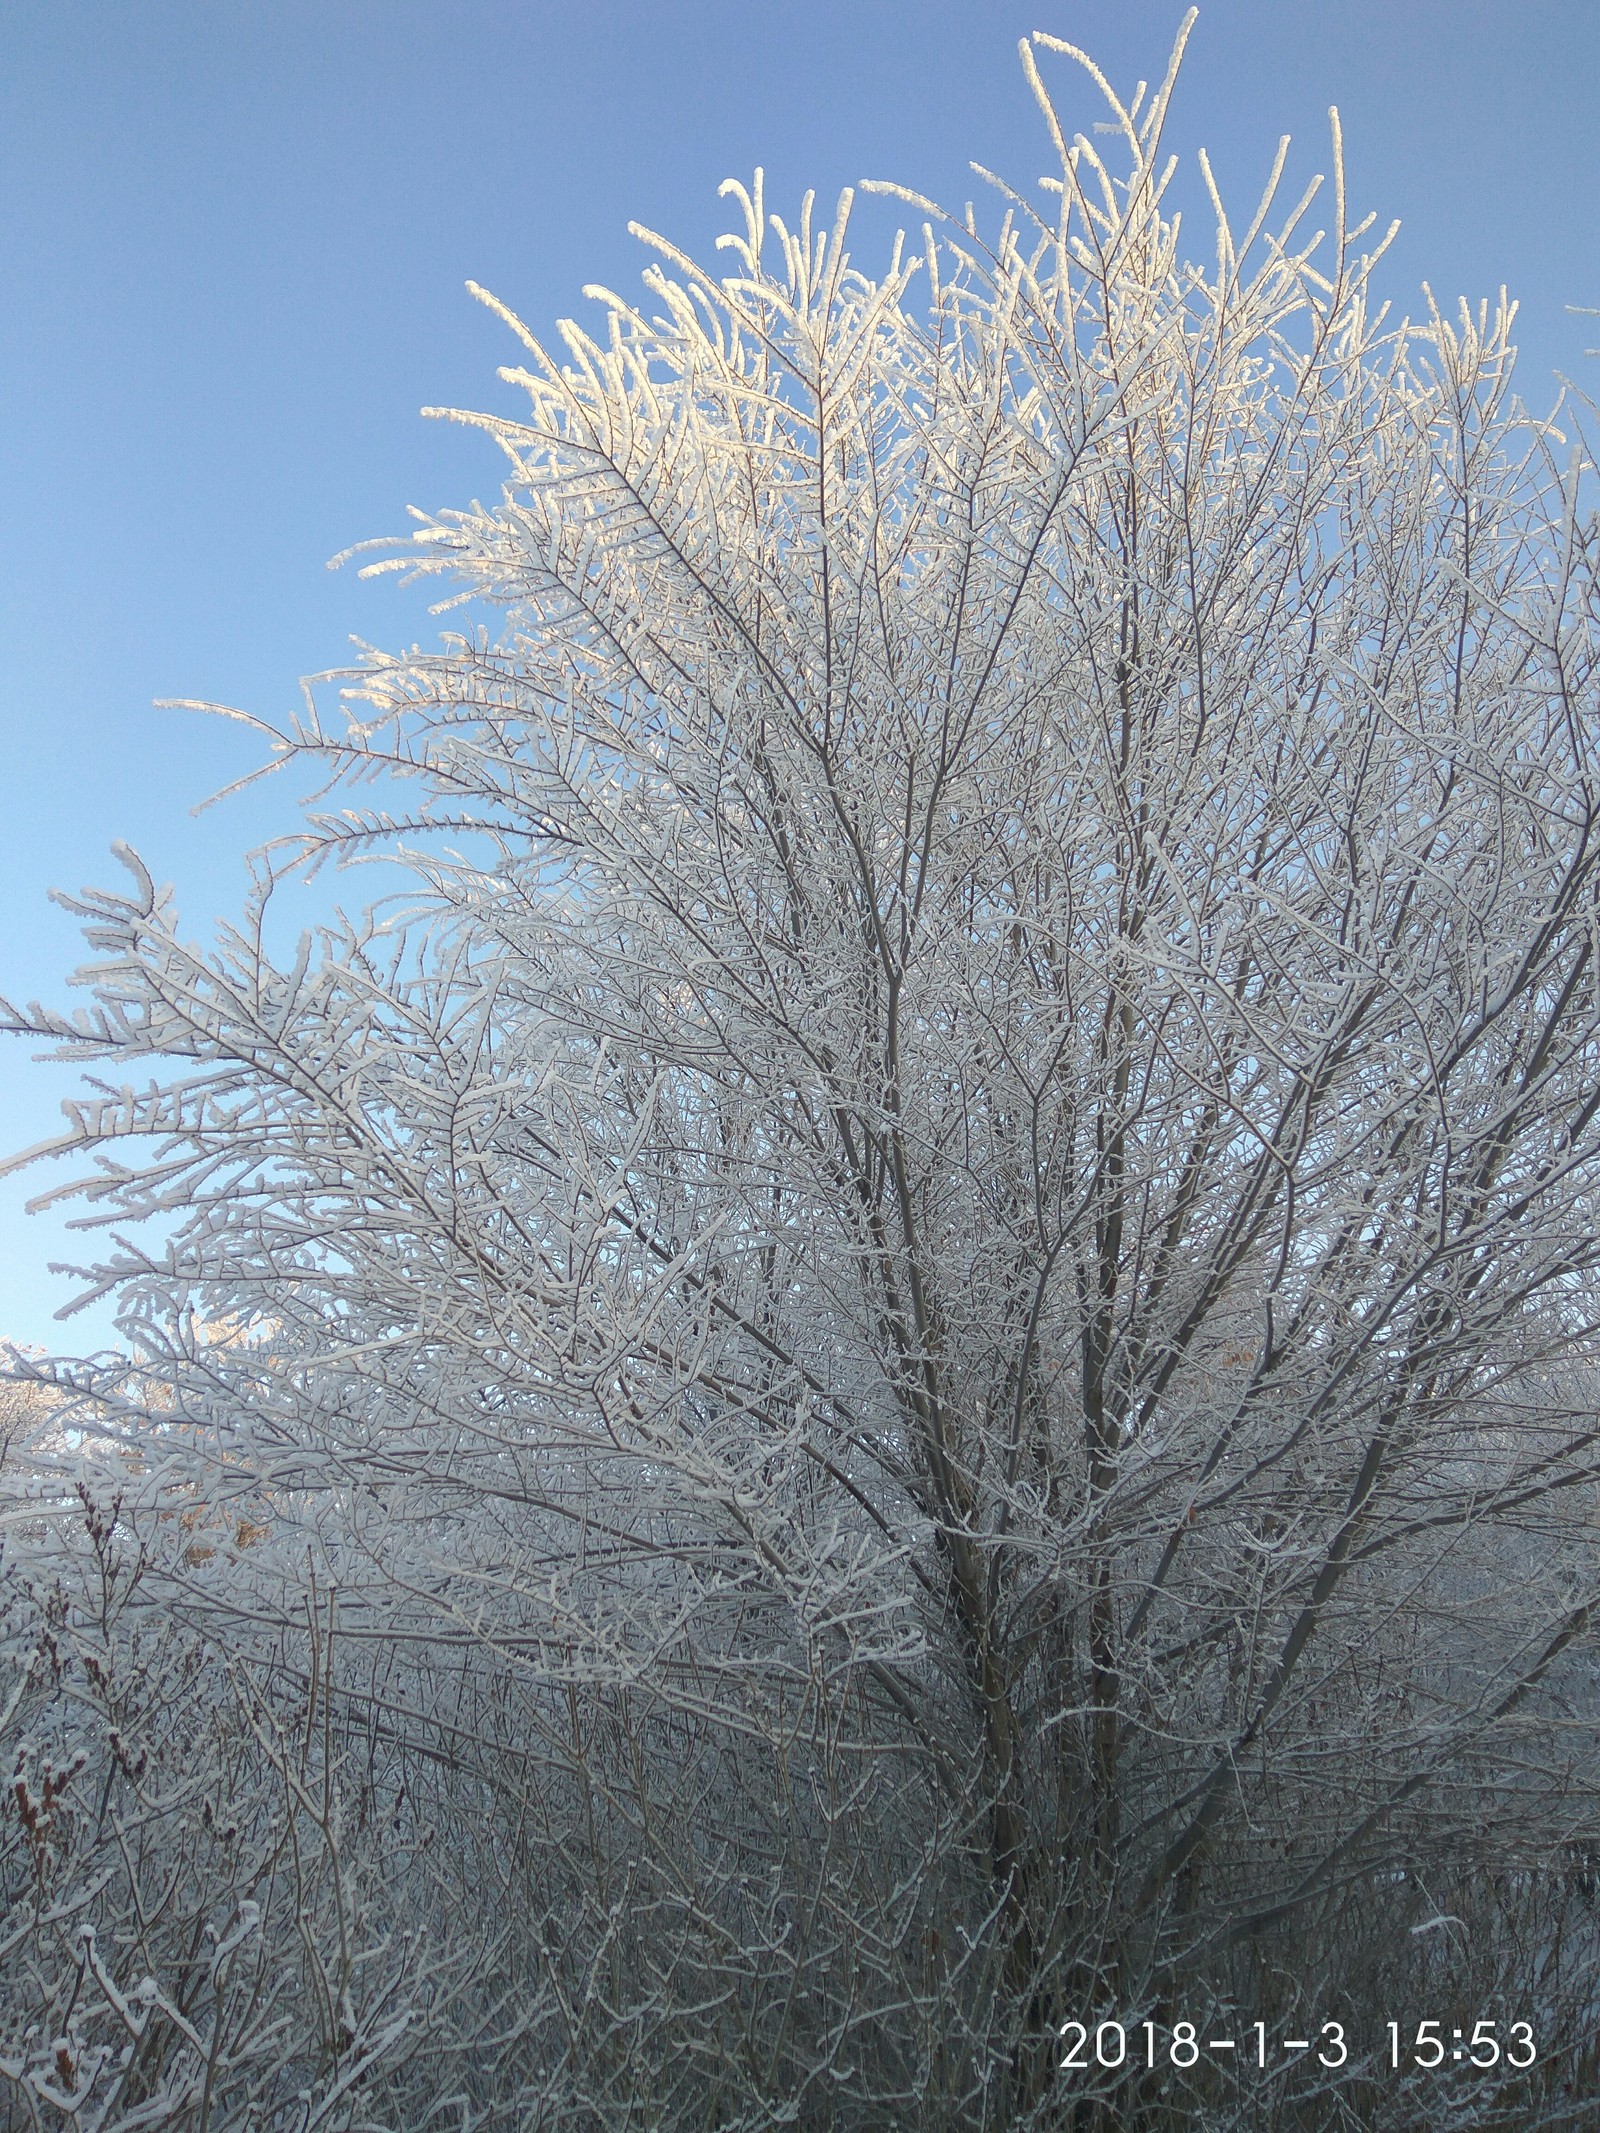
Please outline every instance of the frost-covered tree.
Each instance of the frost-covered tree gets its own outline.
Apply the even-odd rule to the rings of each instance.
[[[95,1153],[88,1217],[120,1240],[94,1281],[119,1293],[136,1361],[55,1373],[122,1478],[103,1548],[138,1549],[143,1602],[232,1670],[226,1743],[253,1738],[280,1834],[325,1797],[386,1834],[362,1870],[450,1952],[444,1985],[386,1954],[370,2025],[449,2002],[454,2046],[363,2063],[361,2125],[1057,2126],[1244,2122],[1490,2123],[1502,2091],[1386,2071],[1386,2014],[1528,2015],[1549,2058],[1593,1968],[1595,1323],[1600,1163],[1599,557],[1575,433],[1526,419],[1509,396],[1511,308],[1389,321],[1338,170],[1327,232],[1267,194],[1197,265],[1182,254],[1160,137],[1174,79],[1110,107],[1109,146],[1069,136],[1036,70],[1041,36],[1022,55],[1059,158],[1040,196],[1009,195],[997,232],[937,214],[871,279],[848,256],[849,208],[789,227],[743,186],[719,274],[658,239],[642,306],[594,289],[604,323],[525,343],[522,419],[474,414],[510,462],[501,503],[433,517],[376,568],[437,574],[504,625],[364,666],[274,749],[377,802],[312,812],[300,858],[399,853],[415,895],[271,959],[265,893],[216,953],[193,949],[137,859],[131,894],[85,896],[93,1006],[10,1016],[101,1074],[60,1145]],[[1206,2019],[1346,2022],[1345,2066],[1056,2073],[1063,2021]],[[76,1517],[34,1501],[31,1548]]]

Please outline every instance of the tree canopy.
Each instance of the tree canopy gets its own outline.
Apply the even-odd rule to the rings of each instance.
[[[1338,138],[1327,229],[1278,185],[1195,264],[1182,251],[1161,135],[1176,72],[1125,104],[1073,48],[1041,35],[1022,49],[1057,168],[988,225],[898,193],[921,225],[874,278],[850,259],[850,204],[788,224],[742,184],[718,273],[657,237],[641,303],[595,289],[601,324],[523,340],[523,416],[471,415],[509,462],[500,502],[436,515],[369,568],[432,574],[500,623],[356,669],[272,745],[323,782],[290,863],[397,853],[414,892],[270,956],[267,873],[242,925],[202,952],[134,855],[130,891],[83,896],[91,1006],[9,1013],[99,1078],[66,1110],[131,1353],[49,1371],[52,1432],[15,1491],[18,1777],[4,1827],[14,2024],[0,2048],[18,2126],[527,2127],[1243,2125],[1269,2094],[1287,2124],[1517,2123],[1527,2105],[1388,2065],[1385,2014],[1456,2005],[1536,2024],[1558,2087],[1593,1983],[1596,1188],[1600,1166],[1597,538],[1576,418],[1529,419],[1511,395],[1511,306],[1393,320],[1370,293],[1381,246],[1347,216]],[[1057,2069],[1061,2024],[1223,2019],[1345,2026],[1342,2063]],[[1108,137],[1072,136],[1038,68],[1053,53],[1085,65],[1107,102]]]

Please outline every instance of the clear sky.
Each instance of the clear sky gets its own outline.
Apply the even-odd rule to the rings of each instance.
[[[471,276],[541,329],[580,306],[585,281],[632,288],[644,257],[625,229],[632,217],[706,255],[725,219],[716,184],[763,163],[774,207],[880,175],[959,204],[974,193],[969,158],[1026,185],[1049,164],[1047,145],[1015,59],[1018,36],[1040,27],[1085,45],[1122,90],[1160,71],[1183,9],[1178,0],[203,0],[8,0],[0,15],[0,630],[5,836],[0,842],[0,991],[64,1003],[78,936],[46,891],[118,880],[110,840],[137,845],[199,934],[240,904],[245,848],[293,826],[295,789],[276,779],[195,819],[192,805],[259,759],[247,728],[150,707],[159,696],[219,699],[271,719],[296,704],[298,676],[344,662],[352,635],[385,645],[433,638],[426,593],[323,568],[336,550],[405,527],[404,507],[458,505],[498,489],[497,452],[481,434],[418,419],[424,403],[515,409],[494,368],[517,357],[504,329],[462,291]],[[1520,299],[1521,391],[1543,410],[1558,369],[1581,379],[1600,325],[1564,308],[1600,304],[1600,0],[1205,0],[1178,96],[1172,146],[1209,146],[1227,198],[1251,207],[1280,132],[1295,136],[1293,171],[1325,168],[1328,104],[1341,108],[1353,205],[1404,223],[1383,284],[1402,306],[1507,286]],[[49,1173],[0,1186],[0,1334],[73,1350],[109,1337],[105,1312],[53,1324],[72,1287],[44,1265],[77,1250],[58,1217],[21,1214]],[[0,1144],[15,1149],[53,1132],[68,1071],[35,1067],[14,1040],[0,1056]],[[1070,131],[1095,122],[1093,92],[1055,61]],[[883,210],[855,244],[867,267]]]

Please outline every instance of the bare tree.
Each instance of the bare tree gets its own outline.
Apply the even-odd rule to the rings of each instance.
[[[58,1143],[98,1154],[89,1221],[167,1232],[106,1261],[139,1361],[71,1374],[84,1423],[142,1448],[119,1518],[248,1502],[256,1546],[167,1571],[171,1606],[263,1680],[293,1677],[444,1803],[416,1872],[490,1888],[470,2047],[441,2088],[466,2125],[952,2125],[1130,2124],[1559,2122],[1559,2078],[1468,2090],[1387,2064],[1383,2017],[1464,1989],[1537,2026],[1547,2059],[1590,1974],[1597,1424],[1590,1378],[1600,1165],[1596,546],[1578,446],[1511,400],[1510,306],[1394,324],[1370,302],[1369,224],[1348,222],[1338,142],[1328,231],[1267,193],[1237,234],[1217,198],[1211,263],[1183,259],[1160,139],[1174,80],[1108,104],[1114,148],[1069,138],[1037,70],[1038,36],[1022,56],[1059,157],[1041,206],[1011,194],[997,236],[939,215],[872,280],[847,255],[849,208],[790,229],[743,187],[720,278],[655,237],[647,310],[597,289],[604,326],[526,345],[524,420],[474,415],[511,464],[501,504],[429,519],[380,569],[441,573],[505,625],[364,667],[274,746],[378,802],[313,811],[298,861],[398,851],[417,881],[410,907],[329,928],[282,968],[264,946],[269,884],[216,953],[195,950],[136,858],[132,894],[84,896],[95,1005],[10,1019],[112,1074]],[[1201,2021],[1344,2022],[1345,2063],[1056,2072],[1060,2023]],[[359,1664],[316,1687],[305,1584],[313,1571]]]

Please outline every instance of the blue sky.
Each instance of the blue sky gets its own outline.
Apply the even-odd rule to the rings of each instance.
[[[0,991],[64,1003],[78,936],[46,891],[117,880],[110,840],[137,845],[199,935],[240,904],[245,849],[294,825],[295,788],[278,779],[194,818],[192,806],[259,759],[247,728],[150,707],[159,696],[219,699],[272,719],[296,704],[298,676],[344,662],[352,635],[383,644],[432,639],[426,592],[323,568],[352,542],[403,529],[406,505],[457,505],[498,488],[495,449],[477,433],[418,419],[422,404],[514,408],[494,371],[516,351],[461,285],[477,278],[540,329],[580,306],[583,282],[633,287],[644,256],[625,230],[632,217],[707,255],[724,219],[716,184],[763,163],[775,207],[870,176],[892,177],[957,205],[974,192],[969,158],[1025,183],[1048,166],[1046,143],[1015,59],[1017,37],[1039,27],[1086,45],[1120,88],[1160,72],[1183,8],[1171,0],[586,0],[8,0],[0,24],[0,683],[7,835],[0,845]],[[1281,131],[1303,176],[1326,165],[1327,105],[1341,107],[1353,204],[1403,221],[1383,284],[1402,306],[1508,286],[1521,301],[1522,394],[1542,409],[1558,368],[1581,378],[1600,325],[1564,307],[1600,304],[1600,13],[1593,0],[1208,0],[1190,45],[1171,144],[1209,147],[1226,196],[1251,206]],[[0,1335],[73,1349],[108,1338],[106,1313],[52,1324],[72,1288],[44,1263],[77,1250],[57,1216],[24,1217],[22,1201],[53,1179],[38,1172],[0,1187]],[[0,1056],[0,1144],[15,1149],[51,1133],[70,1080],[12,1042]],[[1070,129],[1094,122],[1093,92],[1054,63]],[[868,221],[855,246],[865,266],[882,221]]]

